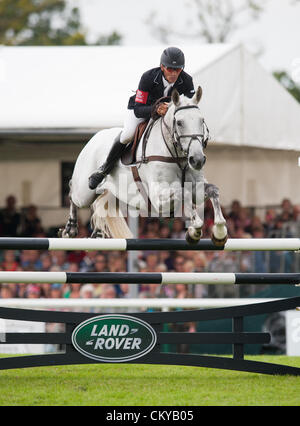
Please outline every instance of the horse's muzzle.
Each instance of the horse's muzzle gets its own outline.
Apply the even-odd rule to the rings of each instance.
[[[196,170],[201,170],[203,167],[206,161],[206,156],[192,156],[190,157],[189,158],[189,163],[192,168]]]

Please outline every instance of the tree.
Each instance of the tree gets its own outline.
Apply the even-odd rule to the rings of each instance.
[[[273,73],[274,77],[281,83],[292,96],[294,96],[297,101],[300,102],[300,86],[297,84],[295,82],[289,75],[286,71],[282,70],[284,71],[277,71]]]
[[[0,0],[0,44],[13,46],[44,45],[85,45],[90,44],[87,40],[87,35],[80,22],[80,13],[78,8],[69,8],[65,0]],[[115,32],[107,36],[100,37],[97,42],[92,44],[117,44],[121,41],[121,36]]]
[[[268,0],[259,1],[257,0],[199,0],[188,0],[186,10],[190,9],[189,18],[185,25],[185,31],[184,33],[174,29],[163,23],[159,23],[157,17],[157,12],[153,12],[146,21],[149,26],[151,31],[154,36],[164,43],[168,43],[170,36],[192,37],[207,43],[225,43],[237,29],[248,24],[253,20],[257,18],[263,10],[262,4]]]

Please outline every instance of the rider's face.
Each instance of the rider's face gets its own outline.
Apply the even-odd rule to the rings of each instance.
[[[165,78],[168,82],[172,84],[175,83],[178,77],[182,70],[182,68],[172,68],[161,65],[161,69],[163,73]]]

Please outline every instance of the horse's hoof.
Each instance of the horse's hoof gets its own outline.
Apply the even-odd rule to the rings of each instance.
[[[101,239],[105,238],[105,235],[99,230],[94,230],[91,235],[90,238],[97,239],[95,238]]]
[[[218,239],[213,235],[215,234],[212,234],[211,239],[215,246],[219,247],[223,247],[225,244],[228,238],[228,235],[227,235],[222,239]]]
[[[202,235],[202,230],[201,232],[201,233],[200,233],[198,238],[192,238],[189,232],[187,231],[185,235],[185,238],[188,244],[194,245],[198,243],[201,238]]]
[[[63,230],[62,233],[62,238],[70,238],[70,237],[69,233],[65,230]]]
[[[78,234],[78,229],[76,228],[71,228],[68,233],[68,238],[75,238]]]

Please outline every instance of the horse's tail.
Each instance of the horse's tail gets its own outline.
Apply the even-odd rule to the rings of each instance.
[[[122,213],[117,200],[112,193],[106,190],[94,202],[92,206],[93,210],[93,214],[91,220],[92,225],[94,230],[96,229],[100,231],[104,237],[113,238],[133,238],[133,234],[132,234]]]

